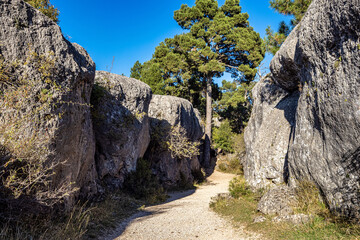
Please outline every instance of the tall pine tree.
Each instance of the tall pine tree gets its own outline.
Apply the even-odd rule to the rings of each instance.
[[[140,80],[141,76],[142,64],[138,61],[137,60],[132,68],[131,67],[130,73],[130,77],[133,78]]]
[[[249,82],[253,80],[256,74],[258,66],[263,59],[265,51],[263,47],[262,40],[249,24],[248,19],[249,17],[247,13],[241,13],[241,8],[239,5],[239,0],[226,0],[222,7],[218,7],[217,1],[213,0],[196,0],[195,5],[191,7],[184,5],[174,13],[174,18],[182,28],[189,31],[181,35],[178,35],[171,39],[167,39],[157,47],[153,58],[155,62],[163,67],[162,75],[168,85],[179,86],[189,84],[194,80],[201,82],[200,86],[204,86],[204,91],[206,95],[206,119],[204,156],[205,164],[210,164],[210,159],[212,108],[213,79],[220,77],[226,72],[230,73],[235,80]]]

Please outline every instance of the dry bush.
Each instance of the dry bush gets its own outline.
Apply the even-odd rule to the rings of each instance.
[[[57,60],[53,52],[41,55],[29,49],[26,60],[20,61],[7,62],[0,57],[0,109],[1,113],[0,118],[0,206],[1,210],[0,219],[1,225],[10,219],[12,227],[20,219],[25,222],[41,216],[45,212],[48,216],[50,211],[62,206],[64,200],[78,190],[73,184],[65,179],[62,183],[53,184],[57,169],[65,165],[66,161],[60,161],[56,156],[53,147],[55,133],[58,129],[53,125],[61,120],[66,105],[75,103],[61,101],[61,95],[66,95],[70,90],[56,81],[56,76],[60,75]]]
[[[200,155],[199,148],[200,143],[198,142],[193,142],[188,139],[186,135],[186,130],[182,127],[180,125],[176,125],[171,128],[170,135],[168,139],[167,144],[173,158],[192,158],[192,157]]]

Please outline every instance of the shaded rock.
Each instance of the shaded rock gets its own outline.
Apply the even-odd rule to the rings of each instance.
[[[246,156],[244,160],[244,171],[245,177],[250,186],[254,188],[263,188],[269,185],[272,186],[284,182],[285,173],[284,170],[290,136],[295,124],[295,117],[297,102],[299,96],[297,93],[291,94],[277,85],[270,78],[266,78],[258,82],[252,91],[254,102],[254,106],[244,136],[246,147]]]
[[[161,182],[166,188],[179,187],[185,187],[185,186],[193,183],[195,173],[200,171],[201,166],[197,155],[190,157],[177,155],[169,146],[170,139],[174,134],[173,130],[180,127],[181,135],[188,139],[188,142],[192,145],[201,139],[203,132],[198,115],[190,102],[181,98],[170,96],[164,96],[154,95],[150,103],[149,112],[151,131],[151,142],[145,156],[151,163],[154,174],[158,176]]]
[[[94,128],[96,139],[96,162],[99,178],[104,181],[108,186],[117,187],[121,186],[128,172],[135,171],[138,158],[143,157],[150,141],[148,110],[152,94],[149,86],[138,80],[102,71],[96,71],[95,83],[92,95],[92,104],[94,107],[92,113],[94,121]]]
[[[298,39],[299,33],[298,29],[300,25],[299,23],[286,39],[286,47],[280,48],[274,57],[270,64],[270,68],[273,80],[284,89],[291,92],[299,89],[300,85],[300,68],[295,61],[296,56],[300,50],[298,47]]]
[[[283,222],[287,222],[296,225],[304,224],[309,222],[312,219],[311,216],[303,214],[294,214],[296,215],[278,216],[274,217],[272,220],[272,222],[276,223]]]
[[[52,177],[52,189],[64,187],[64,191],[70,190],[65,186],[78,187],[82,196],[88,196],[96,193],[97,187],[95,182],[97,175],[95,170],[94,155],[95,148],[90,111],[90,95],[95,73],[95,65],[85,50],[75,43],[71,43],[64,38],[58,25],[37,10],[21,0],[0,0],[0,86],[2,94],[0,98],[1,115],[0,120],[0,143],[9,150],[15,159],[26,159],[36,164],[31,167],[41,169],[47,167],[54,168],[56,175]],[[53,195],[44,198],[59,197]]]
[[[263,214],[274,215],[287,216],[293,213],[292,207],[291,206],[294,201],[296,201],[296,198],[295,193],[293,189],[291,189],[285,185],[280,185],[276,187],[271,189],[266,193],[263,195],[258,204],[258,211],[262,212]]]
[[[343,1],[336,1],[314,0],[302,20],[286,40],[272,61],[270,77],[274,80],[273,85],[283,88],[291,94],[299,94],[296,110],[294,127],[288,137],[290,140],[287,146],[278,145],[286,152],[282,172],[289,184],[295,186],[297,181],[308,180],[315,182],[333,212],[339,215],[351,218],[360,218],[360,164],[360,94],[357,90],[360,86],[360,6],[357,0]],[[254,153],[250,150],[247,162],[258,161]],[[267,148],[257,148],[259,155],[264,155]],[[265,166],[269,164],[265,161],[259,164]],[[273,122],[279,127],[282,123]],[[251,172],[246,175],[251,176],[255,172]],[[259,136],[266,133],[255,133]],[[273,131],[271,130],[264,129],[260,131]],[[254,170],[262,167],[255,168],[249,165]],[[264,117],[263,122],[268,120]]]

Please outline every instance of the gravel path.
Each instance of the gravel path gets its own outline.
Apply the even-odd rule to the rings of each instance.
[[[257,237],[244,232],[242,229],[234,229],[229,221],[222,218],[212,211],[209,206],[212,197],[218,194],[227,192],[229,182],[234,176],[234,175],[217,172],[215,171],[208,179],[209,183],[199,187],[196,191],[192,190],[181,192],[171,194],[171,198],[166,203],[159,205],[147,207],[142,211],[132,216],[121,224],[114,235],[107,239],[123,240],[121,239],[133,240],[184,240],[197,239],[216,240],[254,239]]]

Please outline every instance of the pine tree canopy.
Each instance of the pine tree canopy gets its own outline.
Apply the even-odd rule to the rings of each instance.
[[[140,80],[141,76],[142,64],[138,61],[137,60],[132,68],[131,67],[130,73],[130,77],[133,78]]]
[[[293,18],[291,22],[293,26],[297,25],[301,20],[303,16],[306,12],[312,0],[271,0],[270,2],[270,6],[278,12],[285,15],[291,15],[295,17]]]
[[[294,17],[291,21],[291,26],[294,27],[300,22],[302,18],[310,4],[312,0],[271,0],[270,5],[274,10],[282,14],[294,16]],[[274,33],[270,26],[266,29],[266,36],[264,40],[266,49],[266,51],[274,55],[280,48],[280,47],[290,33],[290,28],[283,20],[280,24],[278,31]]]
[[[181,71],[180,74],[184,79],[188,79],[190,75],[190,71],[193,67],[204,76],[209,77],[220,77],[226,71],[232,74],[232,77],[241,81],[251,81],[256,75],[256,68],[260,63],[264,56],[264,51],[261,38],[249,25],[247,13],[241,13],[241,8],[239,5],[239,0],[227,0],[223,6],[219,8],[216,0],[196,0],[195,6],[191,7],[184,5],[174,13],[174,18],[183,29],[189,30],[189,33],[177,36],[173,39],[167,39],[164,44],[172,53],[182,55],[186,60],[177,68],[184,70],[184,64],[190,65],[185,67],[186,71]]]

